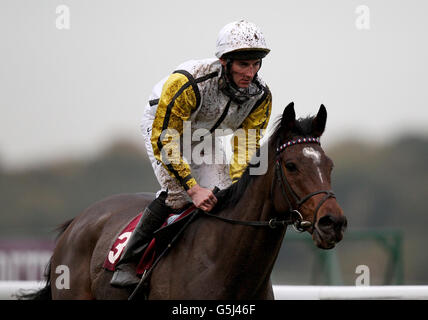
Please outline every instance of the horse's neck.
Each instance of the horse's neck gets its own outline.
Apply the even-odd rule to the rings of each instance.
[[[251,281],[255,283],[247,283],[249,286],[254,285],[264,286],[269,281],[271,272],[280,249],[285,232],[285,228],[279,228],[244,226],[239,226],[235,225],[228,230],[233,230],[227,236],[222,250],[230,251],[227,256],[231,258],[229,264],[233,270],[230,271],[236,277],[241,279],[242,283],[246,281]],[[273,174],[268,174],[265,176],[261,176],[254,179],[247,189],[243,196],[233,209],[224,213],[229,218],[245,221],[268,221],[274,214],[273,204],[270,198],[271,197],[270,190]]]
[[[227,299],[259,299],[271,297],[270,276],[285,232],[283,228],[272,229],[268,227],[259,227],[236,225],[213,219],[199,219],[180,242],[182,250],[175,251],[167,256],[166,263],[161,265],[161,270],[154,274],[154,281],[158,284],[157,288],[161,288],[157,293],[161,297],[166,298],[162,288],[169,287],[169,297],[185,297]],[[233,207],[227,208],[217,214],[231,219],[253,221],[265,221],[273,214],[273,206],[270,197],[270,188],[272,175],[258,177],[251,181],[239,202]],[[171,279],[184,279],[182,283],[178,280],[179,284],[175,286],[170,286]]]
[[[239,201],[234,207],[229,214],[229,217],[240,220],[263,221],[268,219],[271,214],[273,209],[273,205],[270,199],[270,192],[266,186],[269,184],[264,181],[269,179],[266,177],[258,177],[248,186],[242,197]]]
[[[230,218],[241,220],[250,220],[252,221],[257,220],[261,221],[268,220],[272,215],[274,211],[271,196],[271,191],[272,181],[274,177],[273,162],[272,160],[273,156],[269,154],[269,166],[271,169],[265,175],[257,176],[250,182],[238,203],[227,213]]]

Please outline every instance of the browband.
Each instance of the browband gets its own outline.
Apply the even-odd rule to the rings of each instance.
[[[311,137],[307,138],[300,138],[296,140],[292,140],[285,143],[279,146],[276,150],[277,153],[279,153],[283,151],[286,148],[293,145],[305,143],[316,143],[320,145],[321,145],[320,140],[320,138],[318,137],[316,138]]]

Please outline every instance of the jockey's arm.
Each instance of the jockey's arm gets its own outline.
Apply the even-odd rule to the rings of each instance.
[[[232,138],[233,157],[230,166],[229,173],[233,183],[237,181],[241,177],[254,153],[260,146],[260,140],[262,137],[262,130],[266,129],[270,117],[272,106],[272,97],[268,87],[266,92],[256,105],[255,108],[247,117],[243,122],[240,128],[243,129],[237,131]],[[256,129],[251,134],[250,129]]]
[[[161,162],[171,176],[176,178],[192,199],[195,206],[209,212],[214,206],[217,201],[211,190],[200,187],[194,177],[192,176],[190,166],[182,157],[180,150],[180,137],[183,132],[183,122],[189,119],[192,111],[196,108],[196,96],[192,86],[186,76],[180,73],[174,73],[168,78],[163,87],[153,123],[151,141],[155,158]]]
[[[168,78],[163,87],[156,112],[155,118],[153,122],[151,142],[155,158],[161,162],[171,176],[176,178],[186,191],[197,184],[196,180],[192,177],[190,167],[184,160],[180,152],[180,137],[183,132],[183,122],[189,119],[192,111],[196,108],[196,98],[195,93],[186,76],[180,73],[174,73]]]

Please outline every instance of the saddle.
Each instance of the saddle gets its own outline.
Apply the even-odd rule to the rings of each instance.
[[[197,213],[197,208],[192,204],[190,203],[179,210],[175,210],[169,214],[168,218],[160,228],[154,232],[154,237],[144,251],[136,268],[136,273],[139,277],[152,268],[158,257],[167,249],[169,244],[174,241],[185,228],[193,216]],[[114,271],[116,263],[119,261],[121,256],[132,233],[142,216],[142,212],[141,212],[131,220],[116,237],[102,267],[110,271]]]

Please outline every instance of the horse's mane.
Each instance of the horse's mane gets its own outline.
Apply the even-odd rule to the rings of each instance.
[[[312,127],[312,122],[315,116],[309,116],[305,118],[301,118],[297,119],[293,128],[292,131],[287,133],[283,125],[281,115],[276,121],[273,131],[267,142],[269,158],[271,155],[270,150],[274,150],[282,142],[293,139],[295,137],[308,137],[311,135]],[[242,197],[247,188],[258,175],[250,175],[250,167],[258,167],[250,163],[246,168],[240,179],[229,187],[218,192],[216,195],[218,203],[214,209],[215,212],[230,207],[234,207]],[[259,149],[255,152],[258,153]],[[271,159],[269,159],[269,164]]]

